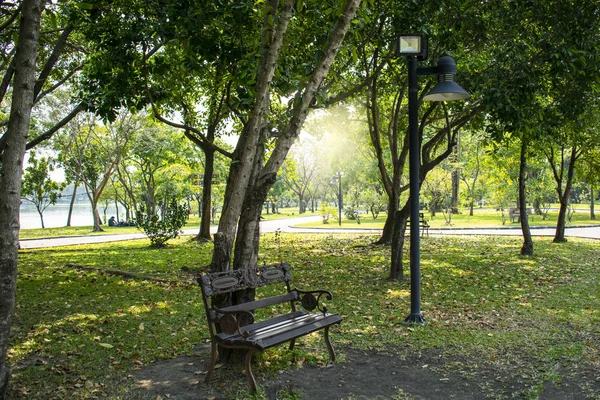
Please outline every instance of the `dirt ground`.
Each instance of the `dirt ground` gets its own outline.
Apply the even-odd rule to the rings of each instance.
[[[448,399],[535,398],[541,400],[567,400],[591,398],[600,398],[600,372],[592,371],[574,376],[557,365],[555,369],[555,379],[546,381],[536,397],[527,394],[527,381],[518,376],[511,376],[510,370],[501,372],[487,366],[478,366],[476,372],[458,368],[457,365],[477,365],[476,359],[466,363],[461,360],[449,360],[439,353],[409,355],[402,357],[371,351],[365,352],[345,347],[342,351],[345,361],[327,367],[309,366],[282,371],[275,377],[264,377],[257,373],[257,382],[268,399],[297,398],[314,400],[327,399],[419,399],[427,400]],[[229,399],[235,397],[236,389],[247,389],[246,377],[239,371],[228,371],[223,368],[215,370],[213,383],[209,386],[203,383],[209,351],[205,348],[200,348],[195,356],[161,361],[134,372],[141,398],[155,400]]]

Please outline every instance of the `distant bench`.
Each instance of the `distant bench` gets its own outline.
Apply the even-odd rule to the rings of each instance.
[[[209,384],[215,366],[218,347],[247,350],[245,358],[245,369],[251,392],[257,392],[257,385],[251,369],[251,360],[253,354],[289,341],[289,348],[293,350],[295,339],[308,334],[323,329],[325,342],[331,362],[335,362],[335,353],[329,339],[329,327],[342,321],[342,317],[328,313],[327,308],[319,306],[321,297],[331,300],[333,295],[327,290],[305,291],[291,288],[291,272],[287,262],[217,273],[202,274],[198,279],[202,292],[211,339],[211,356],[205,382]],[[214,296],[252,288],[256,288],[284,281],[286,290],[281,294],[241,304],[219,308],[211,304]],[[289,312],[257,322],[254,314],[255,310],[267,307],[272,307],[283,303],[289,303]],[[297,310],[296,303],[300,303],[304,310]],[[311,313],[316,308],[319,312]]]
[[[428,220],[425,219],[424,214],[425,213],[419,213],[419,228],[421,237],[423,237],[427,232],[427,236],[429,236],[429,232],[428,231],[430,227],[429,223],[428,225]]]
[[[515,221],[516,219],[516,222],[520,222],[520,209],[518,208],[510,208],[509,211],[509,218],[511,219],[511,223],[515,223]],[[527,215],[531,215],[532,213],[532,209],[527,209]]]

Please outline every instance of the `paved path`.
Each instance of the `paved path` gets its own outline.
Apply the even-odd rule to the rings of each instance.
[[[138,239],[142,239],[146,237],[143,233],[130,233],[132,234],[97,235],[51,238],[35,239],[24,239],[19,242],[22,249],[27,249],[99,243]],[[329,228],[313,228],[295,227],[294,225],[321,220],[319,216],[311,216],[265,221],[261,222],[261,232],[274,232],[278,230],[289,233],[363,233],[367,234],[380,233],[381,229],[338,229],[333,225]],[[494,229],[469,228],[463,229],[430,229],[429,233],[433,235],[505,235],[518,236],[523,235],[519,226]],[[568,237],[579,237],[600,239],[600,225],[589,227],[567,227],[564,234]],[[533,236],[554,236],[556,228],[530,228]],[[197,235],[198,228],[184,230],[184,235]],[[212,226],[210,231],[215,234],[217,227]]]

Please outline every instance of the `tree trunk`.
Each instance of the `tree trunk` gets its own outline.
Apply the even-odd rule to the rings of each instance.
[[[304,200],[304,196],[301,192],[298,196],[299,200],[299,214],[304,214],[306,211],[306,205]]]
[[[211,266],[211,272],[217,272],[229,269],[231,262],[231,254],[238,221],[248,185],[251,172],[254,167],[254,159],[262,127],[270,86],[276,67],[284,36],[291,18],[294,4],[293,0],[287,0],[283,10],[279,17],[277,25],[274,30],[268,20],[274,20],[277,9],[277,1],[270,1],[265,6],[265,15],[263,33],[261,41],[261,57],[257,72],[255,96],[250,116],[243,130],[233,155],[227,183],[223,208],[217,233],[214,238],[214,248]]]
[[[257,265],[260,240],[260,217],[262,208],[267,196],[268,192],[276,180],[276,175],[273,174],[251,190],[245,200],[243,206],[243,210],[239,222],[234,254],[234,269],[244,268]],[[254,289],[244,291],[236,292],[232,303],[239,304],[254,300]]]
[[[568,209],[568,205],[571,192],[574,174],[574,168],[577,157],[577,151],[574,146],[571,150],[571,154],[566,177],[565,187],[561,195],[561,187],[560,182],[557,182],[557,187],[559,195],[560,206],[555,236],[553,240],[554,243],[560,243],[568,241],[565,236],[566,218]]]
[[[556,229],[554,238],[552,243],[559,243],[568,242],[565,236],[566,218],[568,206],[568,201],[564,202],[561,197],[558,217]]]
[[[459,170],[454,170],[452,173],[452,193],[451,210],[452,214],[459,214],[459,199],[460,179]],[[471,204],[471,217],[472,215],[472,202]]]
[[[212,199],[212,186],[214,175],[214,165],[215,151],[210,148],[206,148],[204,151],[206,159],[203,181],[203,185],[201,207],[201,217],[199,233],[194,239],[198,241],[209,241],[213,239],[210,233]]]
[[[72,197],[70,202],[67,220],[66,226],[69,227],[71,226],[71,222],[74,205],[76,198],[77,190],[78,186],[78,182],[75,182],[73,190]]]
[[[19,221],[23,160],[28,137],[34,93],[36,60],[37,56],[41,15],[44,3],[40,0],[23,0],[22,5],[18,41],[14,62],[15,68],[11,108],[8,127],[2,138],[2,148],[0,148],[0,159],[2,174],[0,174],[0,312],[0,400],[5,398],[11,369],[5,364],[16,291],[18,242],[20,226]]]
[[[40,217],[41,225],[42,229],[46,229],[45,228],[43,217],[43,211],[40,211],[42,210],[38,208],[37,210]]]
[[[595,194],[594,189],[591,185],[590,188],[590,219],[594,220],[596,219],[594,207],[595,205]]]
[[[408,201],[400,211],[395,212],[394,219],[395,217],[392,244],[391,267],[389,279],[402,281],[404,280],[403,259],[403,251],[405,239],[405,235],[407,224],[409,217],[409,203]]]
[[[101,226],[101,218],[99,213],[97,209],[97,199],[93,196],[90,200],[92,208],[93,218],[93,232],[102,232],[104,231]]]
[[[472,216],[474,215],[474,201],[475,200],[471,199],[470,204],[470,210],[469,215]]]
[[[381,237],[374,243],[377,245],[381,245],[390,244],[392,241],[394,233],[394,227],[395,215],[398,210],[398,202],[390,197],[388,204],[388,210]]]
[[[118,202],[117,198],[115,196],[114,202],[116,218],[117,223],[120,223],[119,211]]]
[[[519,183],[519,203],[520,219],[524,242],[521,249],[521,255],[525,255],[532,256],[534,253],[534,247],[529,225],[528,220],[526,201],[526,174],[527,162],[526,160],[528,140],[524,138],[522,140],[520,156]]]
[[[534,213],[537,215],[543,215],[543,213],[541,209],[541,204],[539,199],[537,197],[535,200],[534,198],[533,205]]]

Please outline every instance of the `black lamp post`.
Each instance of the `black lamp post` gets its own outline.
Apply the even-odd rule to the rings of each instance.
[[[339,207],[338,214],[338,221],[340,228],[341,226],[342,210],[343,207],[342,182],[343,171],[338,171],[332,178],[333,182],[338,182],[338,209]]]
[[[400,35],[398,39],[398,54],[407,58],[408,64],[408,78],[409,94],[408,98],[409,120],[409,152],[410,180],[409,184],[410,198],[410,260],[411,282],[411,312],[404,322],[421,324],[427,322],[421,313],[420,304],[420,237],[419,233],[420,155],[420,147],[418,131],[418,116],[419,108],[417,75],[438,74],[438,83],[423,99],[433,101],[447,101],[467,99],[471,96],[462,88],[454,82],[456,71],[456,64],[451,57],[445,56],[440,59],[436,67],[422,68],[417,68],[417,61],[426,60],[428,56],[427,40],[423,35],[417,34]]]

